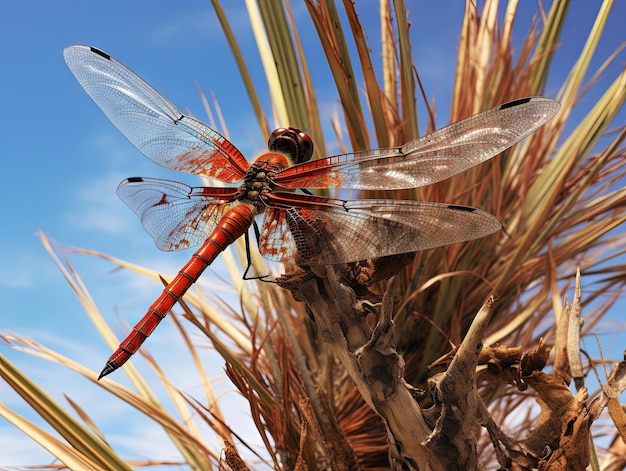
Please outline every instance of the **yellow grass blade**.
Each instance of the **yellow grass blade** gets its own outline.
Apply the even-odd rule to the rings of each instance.
[[[564,85],[561,95],[561,101],[563,105],[561,119],[566,119],[571,111],[578,98],[578,94],[583,80],[588,71],[589,65],[597,47],[613,4],[613,0],[604,0],[601,6],[583,49],[576,63],[573,67]]]
[[[98,469],[101,465],[101,461],[94,461],[90,459],[83,453],[77,450],[54,437],[39,427],[13,411],[0,402],[0,416],[2,417],[55,457],[65,466],[69,469]],[[125,463],[121,458],[115,463],[116,469],[125,470],[129,470],[133,469]]]
[[[306,53],[303,48],[298,31],[298,26],[294,18],[289,2],[287,1],[285,5],[294,42],[304,83],[304,94],[306,102],[306,110],[310,127],[305,129],[312,139],[315,144],[313,159],[323,157],[327,155],[325,147],[324,135],[323,135],[320,112],[316,97],[315,88],[306,56]]]
[[[415,84],[412,55],[411,44],[409,36],[409,29],[408,16],[404,0],[394,0],[394,11],[397,24],[399,62],[398,66],[400,75],[400,90],[402,114],[402,122],[404,129],[404,136],[406,142],[417,137],[418,124],[416,108]]]
[[[370,57],[370,51],[365,38],[365,34],[359,21],[358,16],[353,3],[347,4],[347,14],[353,37],[355,41],[358,55],[365,83],[367,99],[374,122],[373,123],[377,138],[377,145],[380,147],[386,147],[390,146],[390,128],[385,110],[384,101],[384,96],[381,92],[373,67]]]
[[[257,2],[247,0],[246,5],[251,23],[256,42],[269,86],[273,106],[279,122],[290,124],[290,116],[288,111],[287,102],[283,93],[280,80],[280,75],[275,62],[270,45]],[[266,134],[269,136],[269,128]]]
[[[68,263],[67,259],[61,260],[46,235],[40,232],[38,235],[44,247],[59,269],[68,283],[72,288],[77,296],[83,307],[111,350],[114,351],[118,346],[120,341],[114,334],[105,321],[79,275],[74,271],[72,266]],[[156,403],[157,399],[132,364],[128,364],[129,368],[125,368],[125,372],[137,390],[143,395]]]
[[[383,92],[391,110],[396,110],[398,106],[396,90],[397,90],[396,71],[395,48],[396,48],[392,23],[392,18],[390,6],[390,0],[380,0],[380,6],[379,10],[381,29],[381,47],[382,65],[383,87]],[[379,141],[380,147],[384,145]]]
[[[535,64],[535,69],[530,78],[530,85],[529,90],[532,95],[540,94],[543,89],[548,76],[548,72],[554,55],[557,50],[557,46],[569,8],[570,2],[553,2],[538,41],[530,63]]]
[[[306,0],[306,4],[317,32],[335,82],[346,121],[346,127],[354,150],[362,150],[370,147],[368,133],[364,118],[350,55],[336,10],[332,1],[314,2],[310,0]]]
[[[269,136],[270,131],[266,116],[258,97],[254,83],[240,48],[237,42],[233,29],[228,21],[219,1],[217,0],[211,0],[214,10],[227,39],[234,56],[240,75],[242,79],[255,114],[263,135]],[[257,25],[253,24],[253,30]]]
[[[586,157],[613,120],[623,105],[626,98],[626,71],[624,71],[613,83],[587,116],[563,144],[534,184],[529,192],[530,196],[524,208],[524,217],[529,221],[546,219],[544,215],[535,215],[538,210],[548,211],[556,197],[556,189],[562,188],[564,178],[570,173],[572,168],[577,165]],[[559,117],[560,121],[564,121],[565,117]]]
[[[40,388],[3,356],[0,354],[0,377],[39,415],[55,430],[59,433],[75,452],[71,452],[66,446],[62,446],[57,440],[34,425],[18,417],[9,409],[3,406],[0,410],[2,415],[60,459],[67,460],[71,463],[85,461],[97,468],[106,469],[130,469],[118,455],[103,441],[92,434],[72,417],[58,404],[54,401]],[[8,341],[16,340],[14,338],[2,336]]]
[[[250,351],[250,341],[245,335],[235,328],[231,322],[214,309],[209,309],[208,312],[211,322],[216,325],[219,329],[224,331],[227,335],[237,343],[237,345],[245,351]],[[130,270],[157,281],[161,280],[162,275],[157,272],[135,264],[94,251],[82,249],[74,249],[73,253],[95,256],[111,262],[121,268]],[[206,307],[206,303],[198,296],[191,292],[185,294],[185,300],[195,306]],[[119,344],[118,340],[116,345],[114,342],[115,347]],[[241,271],[235,272],[240,275]]]

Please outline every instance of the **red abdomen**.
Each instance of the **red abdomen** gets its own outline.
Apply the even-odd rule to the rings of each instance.
[[[157,300],[148,308],[147,312],[134,328],[130,335],[123,341],[108,361],[101,373],[99,379],[107,375],[123,365],[139,348],[173,306],[197,280],[208,265],[227,247],[247,231],[252,224],[254,216],[253,207],[242,202],[224,214],[213,231],[189,261],[179,272],[173,280],[166,286]]]

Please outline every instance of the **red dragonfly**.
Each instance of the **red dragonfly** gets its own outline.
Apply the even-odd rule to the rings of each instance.
[[[258,215],[262,217],[259,246],[262,255],[278,262],[308,266],[339,264],[428,249],[483,237],[501,229],[501,224],[493,215],[472,207],[438,203],[389,199],[342,200],[311,195],[299,188],[322,189],[391,190],[425,186],[449,178],[497,155],[536,130],[556,114],[560,106],[556,100],[540,97],[518,99],[460,121],[401,146],[333,156],[311,161],[313,143],[308,135],[295,128],[279,128],[269,136],[268,150],[250,164],[236,147],[216,131],[180,112],[173,104],[137,75],[103,51],[90,46],[76,45],[64,49],[65,61],[80,84],[118,129],[147,157],[163,167],[239,185],[231,188],[193,187],[174,181],[135,177],[124,180],[118,187],[118,195],[139,217],[143,226],[162,251],[175,251],[201,244],[199,249],[166,288],[107,362],[99,379],[121,367],[139,348],[173,306],[224,249],[249,230]]]

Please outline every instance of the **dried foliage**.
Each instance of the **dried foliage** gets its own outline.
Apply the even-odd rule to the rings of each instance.
[[[580,469],[597,462],[589,428],[607,406],[614,424],[614,450],[626,439],[624,411],[617,398],[625,388],[625,363],[620,361],[605,379],[602,391],[591,400],[584,385],[585,376],[597,363],[581,360],[580,335],[588,335],[624,289],[626,268],[620,262],[626,243],[619,226],[626,220],[624,125],[615,129],[613,121],[626,99],[626,71],[615,77],[586,116],[577,118],[576,108],[603,69],[591,70],[589,66],[613,2],[604,0],[583,50],[558,93],[562,111],[538,132],[494,160],[447,181],[396,196],[478,206],[500,217],[507,231],[478,241],[375,263],[367,288],[352,274],[367,272],[360,266],[344,271],[289,272],[280,282],[294,295],[270,283],[242,284],[233,261],[225,254],[241,299],[241,312],[225,308],[221,314],[203,297],[188,293],[182,306],[185,318],[204,334],[224,360],[228,377],[246,399],[266,450],[254,450],[259,460],[247,464],[241,457],[247,446],[226,422],[186,324],[173,317],[196,363],[205,397],[192,397],[174,387],[150,357],[146,357],[177,407],[180,418],[167,413],[148,384],[129,363],[123,368],[134,388],[133,392],[108,379],[99,385],[164,428],[191,469],[244,469],[264,466],[277,469],[463,469]],[[381,50],[371,51],[353,2],[343,1],[343,17],[333,1],[305,2],[336,85],[344,117],[333,122],[340,144],[353,150],[398,145],[418,136],[416,101],[420,95],[428,107],[428,130],[434,129],[434,106],[428,103],[419,78],[420,64],[413,64],[405,2],[380,1]],[[499,2],[486,0],[481,11],[467,0],[458,53],[451,117],[452,122],[517,97],[543,94],[566,15],[568,2],[557,2],[533,24],[522,45],[512,43],[516,1],[508,2],[502,23],[497,23]],[[310,68],[288,3],[262,2],[249,13],[261,52],[277,121],[309,130],[321,155],[325,153],[323,134]],[[0,413],[73,469],[130,469],[107,444],[86,413],[75,404],[83,425],[64,411],[2,357],[0,374],[66,441],[59,440],[0,404]],[[42,236],[44,244],[111,347],[118,342],[100,315],[81,279]],[[270,129],[235,36],[218,2],[213,0],[264,134]],[[29,340],[3,335],[16,347],[56,361],[95,381],[96,373]],[[569,305],[560,301],[572,285],[577,266],[590,286]],[[215,431],[221,442],[213,446],[197,431],[193,420],[202,420]],[[158,280],[159,275],[115,258],[83,251]],[[516,433],[505,429],[506,418],[517,413]],[[382,55],[382,70],[374,70],[372,54]],[[393,284],[384,281],[401,266]],[[604,469],[617,469],[618,459]]]

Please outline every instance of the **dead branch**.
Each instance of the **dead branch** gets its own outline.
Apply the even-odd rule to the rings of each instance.
[[[579,343],[581,320],[580,277],[576,282],[576,294],[573,304],[567,308],[554,345],[559,363],[552,374],[543,373],[551,349],[542,342],[533,350],[525,352],[519,347],[490,346],[483,348],[483,341],[494,303],[494,297],[489,297],[477,314],[461,344],[436,362],[438,368],[447,366],[444,372],[435,374],[428,382],[433,406],[423,411],[417,404],[415,390],[403,380],[404,361],[395,348],[393,336],[393,281],[389,282],[382,299],[355,293],[350,283],[336,274],[337,267],[315,267],[315,273],[307,269],[295,279],[281,279],[280,284],[292,291],[297,299],[306,302],[316,322],[319,334],[349,373],[366,402],[382,419],[387,429],[391,470],[467,470],[484,469],[477,454],[477,437],[481,426],[487,430],[502,470],[568,470],[585,469],[590,460],[590,427],[608,404],[618,428],[623,431],[626,417],[616,398],[626,389],[626,360],[614,366],[600,397],[589,403],[580,359]],[[518,441],[507,436],[493,419],[478,393],[477,372],[479,365],[487,365],[479,377],[491,383],[515,385],[520,391],[530,387],[538,394],[541,413],[525,439]],[[567,385],[573,376],[579,392],[574,397]],[[377,323],[372,327],[366,319],[372,313],[377,314]]]

